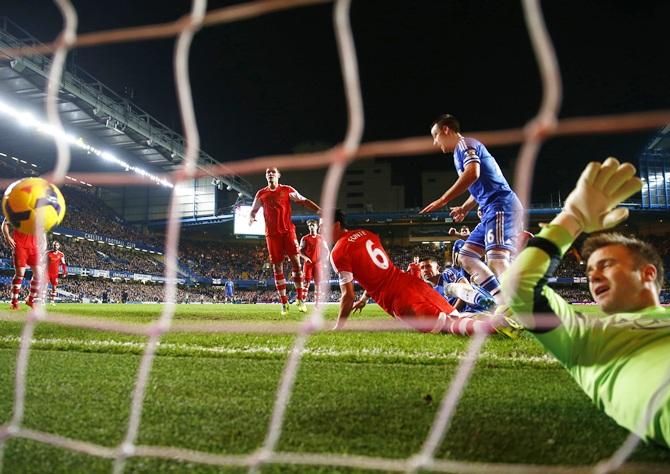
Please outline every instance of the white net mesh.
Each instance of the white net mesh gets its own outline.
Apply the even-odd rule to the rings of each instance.
[[[5,443],[12,438],[22,438],[77,452],[114,460],[114,473],[124,472],[127,459],[138,456],[176,460],[220,466],[241,466],[255,470],[264,464],[290,464],[298,466],[325,466],[408,472],[426,469],[443,472],[513,472],[520,473],[547,472],[547,467],[516,464],[493,464],[439,460],[435,457],[487,336],[474,336],[443,399],[421,451],[406,459],[397,459],[333,454],[280,452],[276,449],[300,364],[308,338],[324,326],[322,310],[315,311],[301,324],[212,323],[172,326],[176,297],[177,256],[180,228],[173,191],[166,237],[165,296],[166,303],[158,320],[144,327],[101,319],[46,314],[40,304],[25,319],[16,366],[13,416],[0,429],[3,460]],[[265,440],[258,450],[248,455],[220,455],[171,447],[137,445],[137,440],[147,386],[161,336],[169,331],[247,333],[295,333],[297,337],[282,374]],[[387,156],[406,156],[428,152],[432,147],[431,141],[424,137],[361,144],[364,119],[354,41],[349,21],[350,0],[337,0],[334,5],[334,25],[348,105],[348,128],[342,143],[327,151],[310,154],[263,157],[213,166],[205,170],[196,168],[200,143],[191,96],[188,69],[189,48],[194,34],[201,28],[244,19],[282,10],[329,2],[322,0],[270,0],[250,2],[206,12],[206,0],[193,0],[191,12],[173,23],[128,28],[76,35],[77,13],[68,0],[55,0],[65,21],[62,32],[53,43],[5,51],[10,58],[53,53],[48,86],[47,113],[50,124],[57,130],[63,130],[56,106],[57,96],[67,54],[73,48],[151,39],[175,37],[174,68],[179,104],[186,142],[186,156],[180,169],[169,178],[176,184],[209,173],[213,175],[246,174],[263,170],[271,164],[283,170],[329,167],[321,198],[324,220],[324,233],[329,233],[337,191],[346,166],[351,160]],[[147,336],[135,384],[125,437],[118,446],[110,447],[25,428],[24,419],[28,362],[36,324],[45,323]],[[544,140],[551,136],[606,133],[647,129],[665,125],[670,119],[670,111],[648,112],[607,116],[558,119],[562,89],[557,59],[544,24],[539,0],[523,0],[525,19],[542,77],[543,97],[541,108],[525,128],[472,133],[490,146],[523,143],[516,169],[516,190],[523,204],[527,206],[535,161]],[[551,472],[611,471],[623,465],[637,443],[638,438],[632,435],[610,459],[596,466],[551,466]],[[70,177],[101,185],[134,181],[126,173],[71,173]],[[62,139],[56,139],[58,159],[50,180],[62,184],[69,167],[69,145]],[[385,331],[402,329],[396,322],[351,322],[347,331]],[[646,465],[644,470],[661,472],[663,467]],[[5,320],[24,321],[22,317],[7,315]],[[667,386],[662,386],[658,393],[665,393]]]

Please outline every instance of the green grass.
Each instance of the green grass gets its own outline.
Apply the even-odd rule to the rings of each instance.
[[[330,453],[405,458],[420,450],[443,395],[469,342],[466,338],[410,333],[323,333],[311,337],[295,385],[278,449],[284,451]],[[439,459],[536,464],[592,464],[614,452],[628,433],[595,408],[568,375],[528,335],[514,341],[497,336],[489,339],[456,413],[451,428],[438,452]],[[183,334],[164,335],[150,378],[138,442],[147,445],[172,446],[222,454],[245,454],[255,451],[264,440],[280,375],[295,337],[290,335],[216,334]],[[30,356],[24,426],[112,447],[124,438],[131,397],[145,338],[112,333],[39,324]],[[12,439],[7,443],[4,462],[5,472],[110,472],[112,462],[26,440]],[[277,305],[182,305],[177,308],[176,323],[199,321],[280,321]],[[4,422],[11,418],[15,363],[21,324],[1,321],[0,334],[0,418]],[[142,323],[154,320],[160,313],[159,305],[60,305],[58,312]],[[210,466],[133,457],[125,472],[222,472]],[[644,444],[635,451],[632,461],[670,464],[670,451]],[[357,472],[340,468],[267,466],[262,472]],[[376,306],[369,306],[361,317],[372,319],[387,318]],[[335,318],[335,306],[326,312],[329,319]],[[300,320],[299,314],[293,311],[290,319]],[[243,469],[228,469],[224,472],[247,472]]]

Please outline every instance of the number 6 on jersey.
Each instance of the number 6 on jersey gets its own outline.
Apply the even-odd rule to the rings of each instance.
[[[371,259],[376,266],[384,270],[389,269],[389,260],[387,256],[381,248],[374,248],[372,240],[367,240],[365,244],[368,253]]]

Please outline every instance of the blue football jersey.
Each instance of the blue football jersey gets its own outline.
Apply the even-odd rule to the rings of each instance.
[[[456,283],[463,278],[470,283],[470,276],[463,268],[451,266],[453,267],[446,268],[439,277],[438,282],[435,288],[451,305],[455,305],[458,299],[457,297],[445,295],[444,288],[445,284]],[[460,312],[467,312],[478,313],[486,310],[487,309],[476,304],[467,304]],[[492,299],[492,296],[485,290],[475,285],[474,289],[480,294],[482,298]]]
[[[472,138],[462,137],[454,150],[454,165],[460,177],[466,166],[471,163],[479,163],[480,169],[480,177],[467,189],[479,205],[485,215],[489,211],[517,208],[521,208],[520,202],[503,175],[498,164],[482,143]]]

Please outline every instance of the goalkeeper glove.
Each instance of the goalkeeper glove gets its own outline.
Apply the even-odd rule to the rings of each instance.
[[[581,175],[574,190],[568,196],[561,214],[571,220],[573,225],[578,227],[572,231],[581,231],[589,233],[614,227],[625,220],[628,216],[628,210],[624,208],[614,208],[620,203],[640,190],[642,186],[641,180],[635,176],[636,168],[629,163],[620,164],[615,158],[610,157],[602,163],[594,162],[589,163]]]

